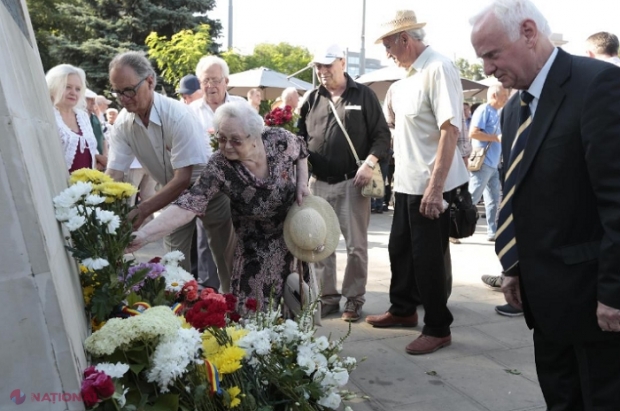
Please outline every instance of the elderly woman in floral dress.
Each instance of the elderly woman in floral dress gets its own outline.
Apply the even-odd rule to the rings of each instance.
[[[283,224],[288,211],[296,200],[300,206],[304,197],[310,194],[308,189],[307,148],[303,139],[280,128],[265,127],[262,119],[248,103],[240,101],[225,104],[215,111],[214,125],[220,149],[211,157],[197,182],[158,217],[135,233],[135,239],[128,251],[132,251],[160,238],[175,228],[188,222],[196,215],[203,215],[209,201],[220,190],[230,197],[232,219],[238,239],[234,257],[231,290],[242,303],[249,297],[255,298],[264,307],[272,296],[278,302],[283,292],[283,283],[287,275],[296,270],[293,257],[286,247],[283,236]]]

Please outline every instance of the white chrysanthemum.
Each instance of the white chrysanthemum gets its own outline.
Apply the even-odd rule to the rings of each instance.
[[[180,328],[175,335],[168,336],[163,338],[156,348],[152,360],[152,366],[147,373],[147,378],[148,382],[156,382],[160,387],[162,393],[169,392],[169,386],[174,383],[175,379],[181,376],[188,371],[188,366],[198,358],[202,342],[201,334],[194,328],[186,329]]]
[[[95,369],[98,371],[103,372],[109,376],[117,379],[122,378],[125,373],[129,370],[129,365],[118,362],[116,364],[103,362],[105,363],[100,363],[96,365]]]
[[[322,397],[317,401],[318,404],[330,409],[337,409],[341,402],[341,398],[339,394],[334,390],[330,390]]]
[[[92,183],[88,182],[86,182],[78,181],[67,189],[72,195],[78,198],[89,195],[91,193],[92,189]]]
[[[105,197],[93,194],[91,194],[86,197],[85,202],[88,205],[98,205],[104,202],[105,201]]]
[[[107,228],[107,232],[111,234],[115,234],[117,229],[120,227],[121,222],[120,217],[115,215],[109,223],[108,221]]]
[[[161,336],[166,336],[175,335],[180,327],[180,323],[175,315],[169,307],[163,306],[157,306],[147,309],[143,314],[124,319],[112,318],[106,322],[102,328],[94,333],[85,340],[84,346],[87,351],[95,356],[110,355],[117,349],[127,349],[133,341],[152,341]]]
[[[64,222],[69,220],[73,217],[78,216],[78,211],[76,207],[68,207],[70,208],[62,207],[56,207],[55,216],[58,221]]]
[[[281,334],[282,338],[285,343],[289,343],[298,340],[300,335],[298,325],[294,320],[287,319],[281,327]]]
[[[69,208],[74,206],[79,199],[79,197],[75,196],[69,189],[65,189],[57,196],[52,199],[56,208]]]
[[[94,209],[96,215],[96,219],[102,224],[106,224],[110,222],[116,215],[114,212],[101,209],[101,208],[98,207]]]
[[[179,266],[173,265],[165,265],[166,270],[162,274],[166,282],[166,290],[170,292],[179,292],[185,284],[185,283],[194,279],[192,275]]]
[[[83,226],[86,222],[86,218],[83,216],[79,215],[75,215],[70,218],[65,223],[66,226],[69,231],[74,231],[78,229]]]
[[[185,258],[184,254],[180,251],[176,250],[168,253],[163,256],[161,260],[161,264],[164,265],[178,265],[179,262],[184,260]]]
[[[107,266],[109,266],[109,262],[105,259],[101,258],[87,258],[83,260],[82,259],[82,264],[91,271],[98,270]]]

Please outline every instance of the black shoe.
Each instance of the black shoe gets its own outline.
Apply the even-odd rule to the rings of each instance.
[[[523,311],[514,307],[509,304],[505,304],[505,305],[495,307],[495,311],[502,316],[513,317],[523,316]]]
[[[389,211],[389,208],[387,204],[384,204],[382,210],[385,212]]]
[[[502,283],[502,277],[500,276],[483,275],[481,278],[482,281],[486,286],[495,291],[500,291]]]

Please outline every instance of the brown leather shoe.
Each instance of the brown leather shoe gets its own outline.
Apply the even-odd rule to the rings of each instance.
[[[366,322],[376,327],[416,327],[418,324],[418,317],[417,312],[412,315],[403,317],[392,315],[389,311],[385,313],[378,315],[370,315],[366,317]]]
[[[451,336],[443,337],[434,337],[423,334],[421,334],[418,338],[406,346],[406,352],[412,355],[416,355],[427,354],[434,352],[441,348],[451,345]]]

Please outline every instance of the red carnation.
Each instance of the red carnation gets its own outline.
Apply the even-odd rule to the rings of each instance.
[[[198,302],[186,313],[185,317],[188,323],[199,330],[203,330],[208,327],[224,327],[226,323],[225,320],[225,315],[227,308],[226,300],[223,296],[216,294],[209,294],[206,299]]]
[[[257,300],[253,298],[248,298],[245,303],[246,310],[247,309],[251,311],[256,311],[257,309]]]
[[[161,257],[156,257],[152,258],[152,259],[147,262],[149,263],[160,263],[161,259]]]
[[[236,310],[237,303],[238,299],[232,294],[225,294],[224,296],[226,300],[227,307],[227,311],[232,312]]]
[[[217,292],[213,289],[208,287],[202,290],[200,294],[200,298],[201,300],[205,300],[207,296],[211,294],[215,294]]]
[[[182,293],[188,301],[194,301],[198,299],[198,285],[196,281],[197,280],[193,280],[186,282],[182,289]]]
[[[238,323],[241,317],[239,313],[235,312],[230,312],[229,315],[230,320],[236,323]]]

